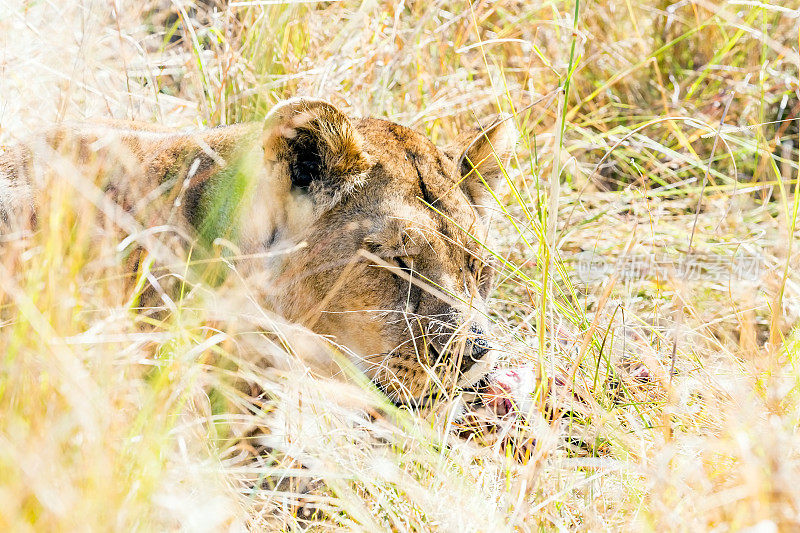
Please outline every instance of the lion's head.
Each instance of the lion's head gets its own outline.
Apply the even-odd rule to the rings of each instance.
[[[492,188],[499,183],[517,137],[511,120],[500,116],[485,127],[465,132],[443,150],[419,133],[389,121],[367,118],[352,121],[331,104],[314,100],[291,100],[275,108],[267,119],[264,136],[265,155],[273,189],[277,187],[291,205],[276,229],[259,237],[266,245],[306,243],[281,256],[278,280],[278,306],[287,317],[299,320],[320,333],[328,334],[357,354],[357,365],[397,403],[412,403],[450,389],[461,379],[476,380],[490,369],[492,361],[485,301],[494,281],[491,254],[485,249]],[[260,194],[275,194],[274,190],[256,191],[246,224],[259,225]]]

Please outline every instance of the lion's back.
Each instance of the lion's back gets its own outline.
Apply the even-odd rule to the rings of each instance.
[[[178,193],[190,196],[204,188],[204,182],[214,177],[241,151],[252,144],[255,128],[251,125],[239,125],[193,131],[182,131],[157,124],[135,121],[100,120],[85,124],[64,124],[30,137],[27,141],[0,151],[0,233],[6,233],[30,227],[37,198],[46,184],[34,176],[45,176],[47,180],[64,178],[64,170],[76,170],[82,179],[108,195],[126,211],[144,223],[165,222],[156,218],[168,216],[163,212],[167,203],[174,204]],[[192,183],[184,183],[188,177]],[[193,213],[188,218],[197,218]]]

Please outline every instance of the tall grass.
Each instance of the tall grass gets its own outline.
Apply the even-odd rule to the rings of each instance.
[[[325,513],[309,520],[318,529],[423,531],[580,530],[793,530],[800,512],[798,437],[798,245],[798,12],[799,2],[455,2],[451,0],[406,3],[112,2],[32,3],[12,0],[0,6],[0,142],[10,144],[52,121],[115,117],[155,121],[176,128],[260,119],[279,98],[300,95],[324,96],[355,115],[378,115],[420,129],[439,144],[492,113],[511,112],[523,137],[498,198],[491,250],[503,267],[492,305],[496,340],[506,364],[535,364],[543,378],[565,374],[569,390],[549,396],[544,378],[529,420],[502,424],[498,433],[464,441],[449,430],[446,410],[429,417],[395,411],[356,377],[336,383],[314,377],[314,361],[336,360],[348,374],[345,351],[257,306],[254,288],[231,275],[223,288],[211,289],[193,278],[185,257],[130,274],[121,237],[140,235],[144,228],[118,225],[92,187],[94,170],[54,156],[36,175],[49,185],[36,234],[0,242],[0,530],[289,530],[309,524],[296,505],[308,500]],[[677,263],[691,249],[712,258],[748,254],[761,258],[759,278],[751,282],[710,275],[637,279],[618,269],[589,284],[576,277],[577,253],[591,251],[609,260],[655,253]],[[158,300],[159,309],[141,308],[140,290],[146,278],[182,283],[184,298]]]

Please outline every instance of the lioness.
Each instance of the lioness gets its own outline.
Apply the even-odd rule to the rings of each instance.
[[[461,384],[479,382],[493,367],[492,347],[487,339],[485,300],[494,279],[491,258],[484,248],[492,189],[499,183],[517,138],[512,121],[502,116],[484,127],[466,131],[442,150],[418,132],[389,121],[372,118],[351,120],[332,104],[316,99],[293,99],[277,105],[262,123],[234,125],[187,133],[152,131],[140,126],[64,126],[0,154],[0,229],[7,233],[35,225],[36,201],[35,165],[54,152],[69,152],[107,169],[100,187],[126,213],[148,226],[167,223],[184,225],[207,247],[220,238],[235,243],[249,273],[269,272],[276,296],[270,304],[289,319],[303,322],[319,333],[330,335],[357,354],[356,365],[395,402],[414,405]]]

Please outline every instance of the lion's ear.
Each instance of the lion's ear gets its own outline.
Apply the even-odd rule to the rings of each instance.
[[[320,207],[331,207],[361,184],[373,162],[363,149],[363,140],[344,113],[331,104],[317,99],[294,98],[280,103],[273,108],[265,119],[264,146],[266,159],[285,165],[292,189],[305,190]]]
[[[518,138],[518,134],[511,115],[501,113],[485,126],[472,129],[459,135],[446,151],[454,160],[460,173],[462,189],[481,213],[492,198],[486,186],[493,190],[499,185],[503,176],[504,169],[509,163]]]

